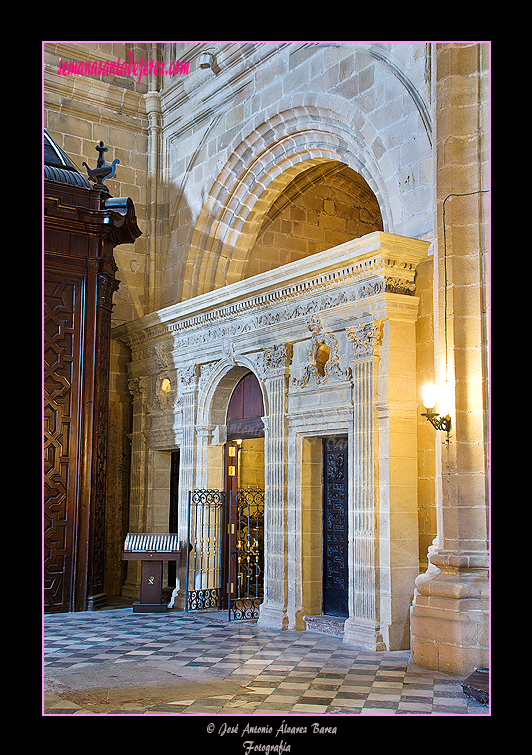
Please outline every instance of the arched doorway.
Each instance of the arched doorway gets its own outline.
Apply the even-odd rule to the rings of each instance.
[[[264,425],[262,419],[264,412],[262,392],[258,381],[253,373],[248,373],[239,381],[234,390],[229,401],[226,418],[227,434],[226,457],[226,492],[235,491],[239,487],[263,485],[264,477],[264,464],[263,460],[264,448]],[[244,458],[244,449],[251,455]]]
[[[239,381],[230,398],[226,417],[227,439],[225,450],[225,491],[228,539],[227,546],[227,603],[230,619],[257,618],[264,587],[264,425],[262,419],[264,408],[262,393],[258,380],[252,373],[248,373]]]

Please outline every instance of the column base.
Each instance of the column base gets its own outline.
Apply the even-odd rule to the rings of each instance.
[[[132,582],[126,582],[122,588],[121,592],[121,596],[130,600],[138,600],[140,597],[140,585]]]
[[[281,606],[270,604],[262,603],[260,607],[259,616],[257,623],[261,626],[267,628],[283,630],[288,629],[288,625],[289,623],[286,609]]]
[[[489,608],[488,599],[489,583],[486,569],[469,569],[467,573],[445,573],[431,565],[428,571],[417,578],[413,604],[411,610],[411,659],[413,664],[453,675],[462,675],[470,673],[476,668],[489,666]]]
[[[346,619],[344,626],[343,643],[351,647],[356,648],[374,651],[384,651],[387,649],[379,625],[359,619],[350,617]]]

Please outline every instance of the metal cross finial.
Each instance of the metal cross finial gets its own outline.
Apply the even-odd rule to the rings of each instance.
[[[112,165],[106,165],[103,154],[109,150],[104,145],[103,141],[100,141],[94,148],[100,153],[97,162],[97,167],[94,169],[90,169],[88,165],[84,162],[81,164],[86,167],[88,178],[95,184],[94,188],[100,190],[104,189],[107,190],[103,183],[104,179],[115,177],[115,165],[120,163],[119,159],[113,160]]]
[[[97,163],[97,167],[100,168],[104,166],[105,165],[105,161],[103,155],[103,153],[108,151],[108,148],[104,146],[104,145],[103,141],[100,141],[98,145],[95,146],[95,150],[99,151],[99,155]]]

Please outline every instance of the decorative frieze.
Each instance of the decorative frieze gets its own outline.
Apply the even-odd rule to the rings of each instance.
[[[280,327],[338,307],[352,305],[384,294],[411,295],[415,293],[415,266],[426,254],[427,242],[408,240],[381,232],[375,232],[336,247],[334,256],[327,250],[286,266],[202,295],[194,300],[188,300],[147,316],[136,323],[123,325],[115,329],[114,336],[124,341],[132,348],[132,362],[158,357],[151,348],[153,340],[169,336],[172,350],[199,348],[215,342],[233,342],[236,337],[268,330],[271,326]]]
[[[166,334],[171,336],[174,350],[203,346],[220,341],[225,344],[227,358],[234,363],[235,357],[231,339],[243,335],[311,316],[344,304],[350,304],[383,292],[386,284],[378,279],[369,283],[360,283],[352,290],[343,291],[303,301],[296,305],[282,306],[256,314],[251,311],[245,319],[241,319],[241,312],[232,311],[228,308],[219,311],[219,319],[231,318],[238,314],[240,319],[213,326],[208,323],[198,323],[197,318],[192,318],[167,326]],[[132,362],[157,357],[153,347],[148,346],[143,348],[135,348],[132,353]]]

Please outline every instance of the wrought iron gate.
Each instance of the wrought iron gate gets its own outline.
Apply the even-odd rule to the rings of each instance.
[[[229,620],[256,619],[259,614],[259,608],[263,598],[264,578],[264,489],[258,488],[237,489],[236,495],[232,494],[229,509],[229,553],[228,572],[230,588],[228,602]]]
[[[264,488],[245,488],[229,494],[227,511],[223,510],[226,498],[224,491],[203,489],[189,492],[188,517],[189,542],[192,547],[187,550],[185,611],[221,610],[225,604],[224,581],[227,588],[228,621],[258,618],[259,608],[263,598],[264,570]]]
[[[223,523],[224,507],[224,492],[216,490],[195,490],[189,492],[188,515],[188,528],[189,542],[192,547],[187,550],[186,580],[186,596],[185,611],[198,610],[217,610],[222,608]]]

